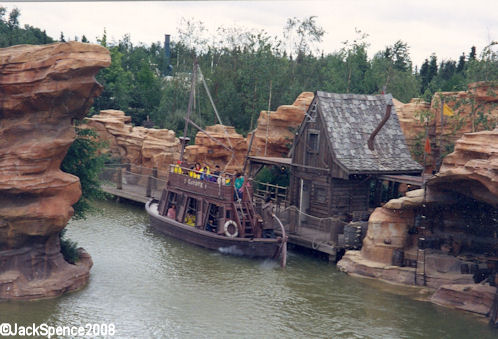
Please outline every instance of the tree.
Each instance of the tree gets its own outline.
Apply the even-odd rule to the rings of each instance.
[[[206,36],[207,30],[203,22],[201,21],[196,21],[192,18],[188,19],[182,17],[179,24],[178,33],[179,40],[183,46],[192,53],[191,56],[199,54],[206,51],[207,45],[208,40]]]
[[[411,72],[411,62],[409,54],[409,48],[407,44],[401,41],[397,41],[394,45],[386,47],[384,51],[376,53],[372,61],[372,75],[376,89],[386,93],[392,93],[398,100],[407,101],[413,97],[418,95],[418,84],[416,79]]]
[[[425,59],[420,69],[420,73],[419,73],[421,85],[420,90],[421,93],[424,93],[427,88],[430,81],[431,80],[429,76],[429,60],[427,59]]]
[[[133,80],[132,73],[124,69],[122,63],[123,53],[119,52],[117,47],[110,47],[111,61],[111,65],[107,68],[100,71],[97,76],[97,80],[104,86],[104,90],[99,97],[95,98],[93,107],[97,113],[102,109],[115,109],[122,110],[126,112],[129,110],[129,105],[132,99],[132,84]],[[105,42],[105,37],[101,41]]]
[[[465,63],[466,59],[465,57],[465,53],[461,53],[463,54],[460,56],[456,70],[457,74],[458,73],[464,72],[463,71],[465,67]]]
[[[289,53],[294,52],[297,56],[296,61],[300,62],[307,50],[310,54],[315,51],[313,46],[317,43],[321,42],[322,38],[325,33],[324,29],[316,23],[316,16],[312,16],[302,19],[296,17],[290,18],[287,21],[284,32],[284,37],[290,42]]]
[[[65,40],[63,32],[61,32],[60,35],[59,41],[62,42],[66,42],[66,40]]]
[[[77,137],[69,149],[61,165],[61,169],[65,172],[75,175],[80,179],[82,194],[80,199],[73,207],[75,212],[73,218],[78,219],[84,219],[88,212],[94,210],[89,202],[94,199],[101,199],[105,198],[105,194],[100,188],[100,182],[98,176],[102,170],[106,159],[105,155],[99,155],[99,150],[103,148],[103,144],[97,141],[97,134],[93,130],[76,127]]]
[[[437,58],[435,54],[432,54],[430,58],[428,72],[429,83],[438,73]]]
[[[18,44],[44,44],[54,42],[51,38],[46,35],[46,32],[34,27],[27,25],[23,28],[19,27],[19,18],[21,14],[19,10],[15,8],[10,12],[7,20],[5,17],[7,12],[5,8],[0,6],[0,47],[6,47]]]
[[[342,60],[344,64],[343,71],[343,76],[346,80],[346,86],[345,93],[362,93],[369,92],[367,87],[368,83],[364,81],[370,66],[367,55],[367,49],[369,45],[366,40],[369,34],[363,33],[361,30],[357,29],[355,31],[358,37],[351,42],[347,41],[343,42],[343,48],[339,51],[339,56]]]
[[[10,30],[15,30],[13,29],[19,28],[19,24],[20,10],[17,8],[13,8],[15,9],[12,9],[9,15],[9,19],[7,24]]]
[[[498,78],[498,42],[494,41],[489,44],[485,46],[478,61],[476,58],[469,60],[467,67],[467,77],[470,82],[483,81],[496,81]]]
[[[475,60],[476,58],[476,47],[474,46],[472,46],[471,49],[469,56],[469,61],[471,60]]]

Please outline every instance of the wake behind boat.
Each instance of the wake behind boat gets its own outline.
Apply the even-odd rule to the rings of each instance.
[[[146,210],[149,215],[151,226],[165,234],[196,245],[228,254],[259,258],[275,258],[279,256],[286,243],[281,238],[262,238],[262,219],[256,214],[252,200],[251,190],[245,185],[243,189],[242,199],[234,199],[236,197],[233,176],[201,178],[201,174],[190,169],[172,166],[168,181],[159,201],[154,199],[146,203]]]

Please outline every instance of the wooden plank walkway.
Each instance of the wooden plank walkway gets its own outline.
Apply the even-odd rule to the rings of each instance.
[[[104,192],[111,194],[117,197],[126,199],[132,201],[146,204],[145,203],[151,199],[151,197],[146,197],[144,192],[144,188],[137,185],[129,185],[123,184],[123,189],[119,189],[114,186],[108,184],[104,184],[100,186]]]

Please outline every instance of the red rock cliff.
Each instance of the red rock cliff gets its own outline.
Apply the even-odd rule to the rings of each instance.
[[[38,46],[22,45],[0,49],[0,256],[0,299],[33,299],[53,296],[79,288],[86,283],[91,265],[91,258],[85,254],[78,265],[67,264],[60,252],[59,233],[66,225],[73,213],[72,205],[78,200],[81,194],[79,179],[60,170],[60,165],[76,135],[71,121],[82,118],[93,102],[93,97],[100,94],[102,88],[94,78],[99,69],[110,65],[110,54],[104,47],[74,42]]]

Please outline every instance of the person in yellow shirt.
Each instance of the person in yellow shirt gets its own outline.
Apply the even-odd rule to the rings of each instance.
[[[197,179],[200,179],[201,177],[202,168],[200,163],[198,162],[196,162],[194,169],[194,175],[193,177]]]
[[[181,167],[182,162],[179,160],[178,160],[174,168],[174,173],[181,174],[183,174]]]
[[[185,223],[188,225],[195,227],[196,218],[194,214],[188,213],[185,220]]]

